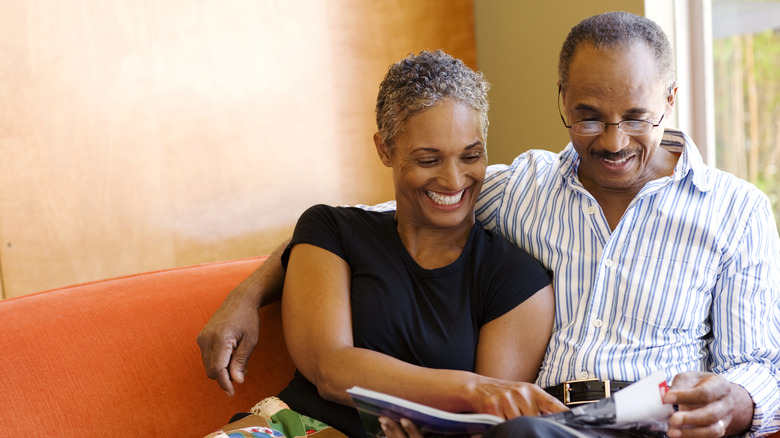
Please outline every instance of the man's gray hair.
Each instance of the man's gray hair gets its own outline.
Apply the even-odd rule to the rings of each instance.
[[[570,64],[578,47],[584,43],[588,43],[599,49],[606,49],[623,46],[627,46],[638,41],[644,42],[654,53],[660,76],[667,91],[675,84],[675,63],[671,45],[667,37],[659,25],[648,18],[625,12],[609,12],[590,17],[582,21],[571,30],[564,42],[559,55],[559,78],[561,87],[565,89],[568,82]]]
[[[376,106],[376,120],[379,134],[388,147],[392,148],[396,139],[403,132],[405,124],[410,117],[432,107],[440,102],[449,100],[464,103],[479,111],[483,120],[483,136],[487,137],[489,103],[487,95],[490,85],[484,78],[482,73],[476,72],[467,66],[460,60],[456,59],[440,50],[433,52],[422,51],[417,55],[411,54],[406,58],[391,65],[379,88]]]

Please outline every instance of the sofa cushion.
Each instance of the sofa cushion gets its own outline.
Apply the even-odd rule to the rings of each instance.
[[[206,377],[196,339],[198,333],[229,292],[261,264],[264,258],[258,257],[147,273],[64,288],[0,301],[0,408],[0,430],[11,436],[26,436],[34,432],[55,436],[73,436],[80,434],[159,436],[175,433],[179,436],[204,436],[227,422],[234,413],[249,410],[259,399],[278,393],[292,377],[294,367],[287,353],[281,329],[279,304],[261,309],[261,337],[264,343],[256,348],[250,363],[245,384],[236,386],[236,396],[228,397],[215,382]]]

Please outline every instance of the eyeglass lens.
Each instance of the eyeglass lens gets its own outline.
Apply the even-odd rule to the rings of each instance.
[[[614,124],[607,124],[601,121],[586,121],[576,122],[571,125],[572,130],[576,133],[582,135],[597,135],[603,132],[607,125],[617,125],[621,132],[630,135],[640,135],[648,133],[652,129],[653,125],[652,123],[646,121],[632,120],[627,120]]]

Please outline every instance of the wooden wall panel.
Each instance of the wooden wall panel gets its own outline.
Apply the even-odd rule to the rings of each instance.
[[[390,174],[377,160],[371,137],[375,130],[373,110],[377,87],[389,64],[411,52],[442,48],[473,66],[476,60],[471,0],[326,1],[304,0],[170,0],[165,2],[130,0],[52,2],[43,0],[11,0],[0,3],[0,174],[0,270],[5,298],[70,284],[156,269],[268,253],[290,232],[300,212],[313,203],[345,204],[379,202],[393,197]]]

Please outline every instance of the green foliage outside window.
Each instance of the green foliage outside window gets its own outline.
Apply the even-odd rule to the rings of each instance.
[[[716,166],[732,173],[753,183],[768,195],[773,205],[776,221],[780,223],[780,30],[767,30],[755,34],[737,35],[713,41],[714,82],[716,129]]]

